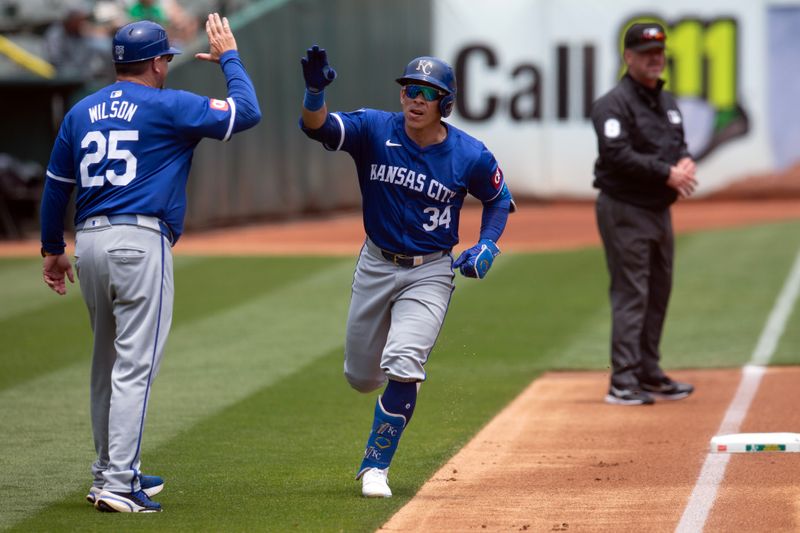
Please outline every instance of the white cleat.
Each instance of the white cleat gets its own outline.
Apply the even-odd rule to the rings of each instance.
[[[91,504],[94,505],[99,496],[103,489],[93,486],[92,486],[86,496],[86,500]]]
[[[99,511],[110,512],[119,512],[142,513],[161,512],[162,509],[160,504],[149,499],[149,497],[141,490],[134,493],[125,493],[103,490],[97,497],[95,506]]]
[[[361,478],[362,482],[362,496],[370,498],[389,498],[393,495],[388,484],[388,468],[385,469],[371,468],[364,472]]]

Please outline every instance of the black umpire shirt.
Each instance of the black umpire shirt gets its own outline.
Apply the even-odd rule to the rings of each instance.
[[[616,87],[594,102],[591,116],[598,140],[598,158],[595,164],[595,179],[593,185],[615,199],[641,207],[657,210],[668,208],[677,198],[677,191],[666,184],[672,166],[689,154],[685,143],[682,116],[672,95],[662,90],[664,82],[659,80],[656,89],[650,89],[636,82],[627,72]]]

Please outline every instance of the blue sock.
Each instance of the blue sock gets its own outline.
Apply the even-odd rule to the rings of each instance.
[[[417,393],[417,382],[404,382],[389,380],[388,384],[381,398],[381,402],[385,410],[389,413],[404,416],[406,420],[406,426],[410,422],[415,408]]]
[[[380,396],[376,401],[371,433],[368,439],[362,462],[355,479],[360,479],[364,472],[370,468],[385,469],[389,467],[406,424],[404,416],[390,413],[383,408]]]

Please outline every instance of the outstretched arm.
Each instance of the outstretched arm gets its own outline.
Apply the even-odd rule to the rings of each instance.
[[[310,129],[318,129],[325,123],[328,113],[324,98],[324,90],[336,77],[336,71],[328,65],[327,51],[315,45],[307,50],[306,57],[301,58],[301,62],[306,88],[302,111],[302,118],[303,126]]]
[[[210,13],[206,22],[206,28],[209,44],[209,53],[196,53],[195,58],[206,61],[219,63],[226,78],[229,98],[233,100],[235,105],[235,118],[232,132],[238,132],[256,125],[261,120],[261,113],[254,87],[239,57],[236,41],[226,17],[221,17],[216,13]]]

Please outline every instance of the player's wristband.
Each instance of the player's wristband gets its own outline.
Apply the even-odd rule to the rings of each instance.
[[[324,97],[324,89],[316,93],[312,93],[306,88],[305,95],[303,105],[306,110],[311,111],[316,111],[322,108],[325,102]]]

